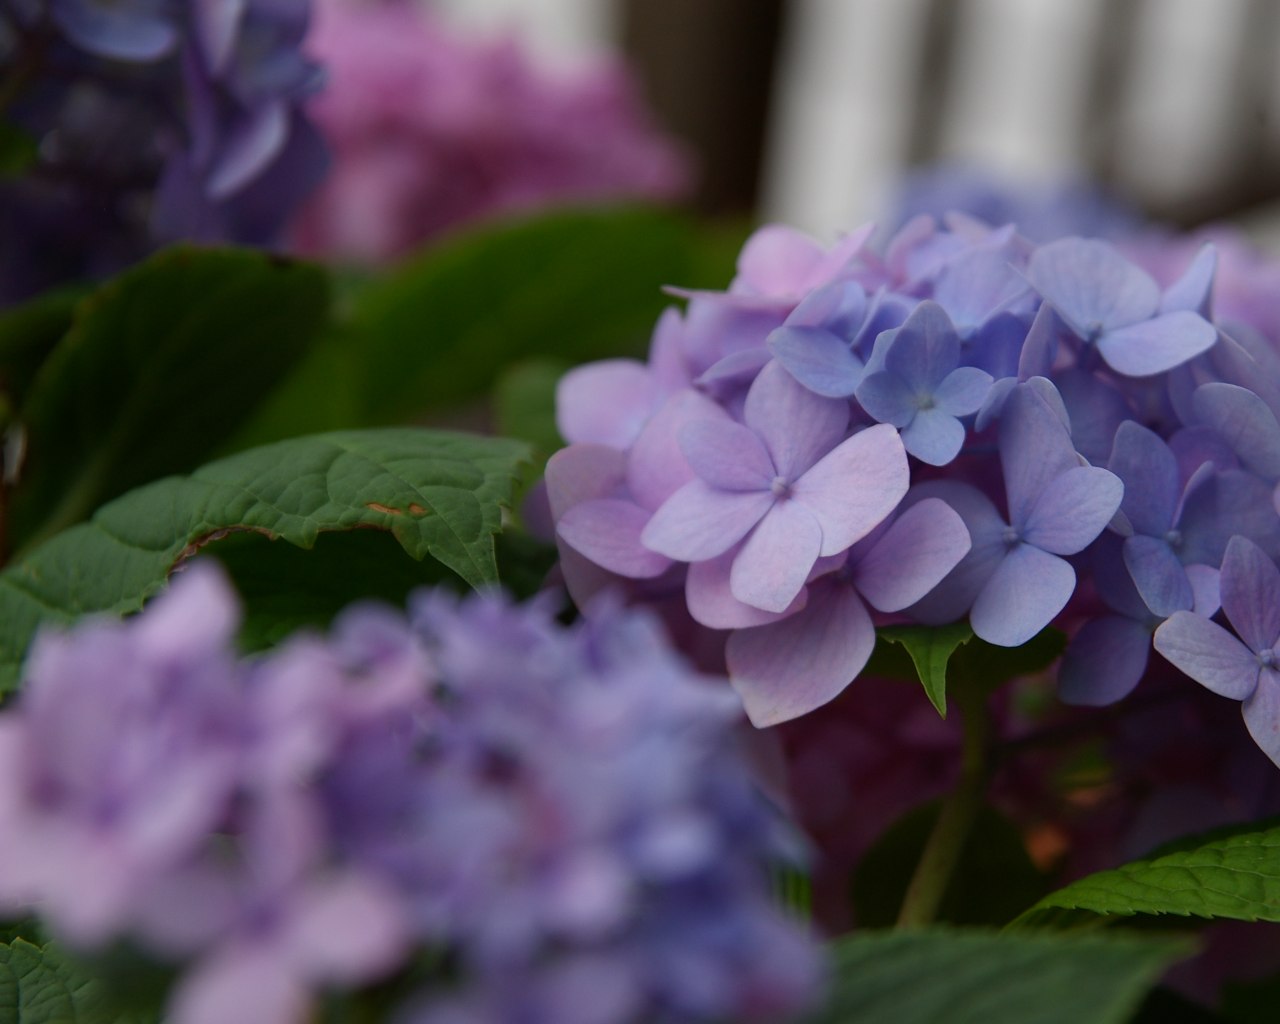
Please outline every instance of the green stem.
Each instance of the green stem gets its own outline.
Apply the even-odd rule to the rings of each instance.
[[[962,717],[963,737],[961,772],[957,785],[944,802],[907,889],[897,921],[898,927],[920,927],[931,923],[935,918],[983,802],[988,775],[988,745],[989,719],[986,705],[987,695],[983,688],[966,686],[953,693],[955,704]]]

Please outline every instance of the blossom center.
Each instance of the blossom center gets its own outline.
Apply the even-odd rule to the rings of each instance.
[[[1018,530],[1012,526],[1006,526],[1001,536],[1001,540],[1007,548],[1013,548],[1022,541]]]
[[[918,411],[926,411],[935,408],[935,400],[932,394],[923,394],[915,396],[915,404]]]
[[[1260,665],[1264,668],[1274,668],[1276,665],[1276,654],[1275,650],[1269,648],[1257,653],[1257,659]]]
[[[790,496],[791,491],[789,482],[782,476],[775,476],[770,484],[770,491],[778,498],[786,498]]]
[[[1183,536],[1179,530],[1172,528],[1165,533],[1164,538],[1166,542],[1173,548],[1179,548],[1183,542]]]

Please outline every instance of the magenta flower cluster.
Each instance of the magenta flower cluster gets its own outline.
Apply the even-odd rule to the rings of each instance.
[[[58,938],[87,953],[120,939],[178,969],[166,1019],[181,1023],[306,1020],[320,990],[358,991],[429,953],[440,967],[401,1000],[398,1019],[437,1023],[507,1020],[608,1024],[648,1020],[775,1019],[806,1006],[821,981],[816,947],[772,902],[766,864],[788,852],[786,835],[755,789],[734,745],[737,703],[728,689],[694,674],[669,648],[650,617],[616,610],[570,630],[555,624],[549,605],[514,606],[497,596],[416,595],[409,617],[370,605],[346,611],[328,637],[299,636],[257,660],[239,660],[231,648],[239,612],[221,574],[197,563],[143,614],[126,623],[90,621],[68,634],[45,633],[36,641],[19,705],[0,718],[0,898],[12,913],[37,910]]]
[[[1280,764],[1280,675],[1273,666],[1280,521],[1274,493],[1280,473],[1280,340],[1239,315],[1264,304],[1233,298],[1230,320],[1214,316],[1217,250],[1208,244],[1158,280],[1109,242],[1072,236],[1034,245],[1015,229],[955,214],[916,217],[879,246],[866,227],[828,248],[785,227],[764,227],[747,241],[728,291],[687,293],[684,311],[669,310],[656,325],[648,363],[615,359],[573,370],[558,387],[558,424],[568,444],[547,465],[547,491],[567,584],[581,604],[611,585],[667,611],[720,651],[752,721],[763,727],[805,714],[837,696],[867,665],[878,624],[968,622],[977,636],[997,646],[1018,647],[1052,623],[1069,634],[1058,682],[1068,702],[1105,705],[1130,693],[1146,671],[1152,644],[1176,666],[1217,692],[1242,700],[1248,728],[1264,751]],[[1210,621],[1223,608],[1241,643]]]
[[[111,274],[160,244],[179,239],[261,245],[275,243],[298,205],[325,172],[324,146],[301,107],[322,84],[321,70],[300,49],[309,24],[309,0],[4,0],[0,4],[0,67],[5,68],[5,121],[31,144],[35,154],[30,167],[0,183],[0,300],[19,298],[54,284]]]
[[[469,41],[408,0],[322,0],[309,46],[326,65],[329,86],[309,107],[335,152],[333,172],[295,227],[296,244],[307,254],[360,263],[389,262],[451,228],[481,219],[559,203],[625,199],[674,199],[687,190],[690,176],[686,159],[649,119],[633,80],[621,63],[601,57],[587,67],[556,72],[540,67],[514,39]]]

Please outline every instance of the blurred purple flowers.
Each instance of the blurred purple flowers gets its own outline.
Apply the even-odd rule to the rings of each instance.
[[[34,144],[34,158],[19,176],[0,182],[0,299],[13,300],[53,284],[110,274],[163,242],[186,239],[266,245],[276,242],[297,205],[324,173],[324,147],[302,110],[302,101],[321,86],[321,73],[300,49],[308,25],[309,0],[40,0],[6,0],[0,7],[0,65],[6,69],[4,118]]]
[[[329,87],[309,108],[334,149],[334,171],[296,226],[295,239],[302,252],[344,261],[379,264],[399,257],[450,228],[483,218],[564,202],[576,203],[625,198],[670,200],[685,192],[690,176],[685,159],[648,119],[634,83],[620,64],[605,61],[560,75],[538,67],[515,41],[473,42],[455,35],[417,4],[401,0],[367,3],[325,0],[317,5],[317,26],[309,43],[330,74]]]
[[[1280,337],[1269,336],[1263,296],[1232,302],[1233,320],[1214,319],[1220,268],[1214,248],[1184,249],[1182,265],[1152,265],[1160,280],[1133,260],[1134,247],[1075,236],[1034,244],[1009,226],[958,215],[914,218],[879,246],[866,226],[827,249],[784,227],[764,227],[744,245],[737,276],[724,293],[688,292],[685,311],[664,313],[649,369],[630,363],[632,401],[616,402],[584,382],[604,379],[605,368],[579,368],[560,390],[558,416],[571,446],[552,458],[546,481],[567,585],[579,600],[611,585],[701,634],[696,647],[724,661],[754,723],[766,726],[808,713],[838,695],[869,661],[876,627],[906,620],[938,625],[967,619],[978,638],[1016,648],[1051,624],[1068,632],[1061,691],[1073,703],[1104,704],[1128,694],[1147,670],[1152,636],[1162,622],[1207,621],[1219,608],[1219,573],[1230,545],[1249,544],[1266,563],[1280,555]],[[1280,712],[1259,686],[1249,725],[1269,753]],[[601,500],[608,501],[627,529],[607,530]],[[609,495],[590,468],[610,465]],[[1237,296],[1246,286],[1233,276],[1224,293]]]
[[[362,607],[343,613],[329,638],[302,635],[257,660],[238,661],[229,648],[238,619],[234,600],[220,574],[198,563],[138,618],[39,637],[19,706],[0,717],[0,895],[12,910],[38,908],[58,936],[84,951],[121,938],[182,970],[169,1001],[173,1021],[302,1021],[320,989],[355,990],[405,966],[414,950],[439,952],[449,965],[401,1008],[411,1019],[426,1021],[522,1020],[601,1024],[647,1020],[770,1019],[796,1012],[814,996],[820,977],[815,947],[772,903],[766,867],[788,851],[779,821],[756,792],[733,742],[738,703],[726,689],[695,675],[672,653],[649,617],[601,608],[594,622],[566,631],[544,606],[516,607],[493,595],[464,599],[424,591],[405,618],[384,608]]]

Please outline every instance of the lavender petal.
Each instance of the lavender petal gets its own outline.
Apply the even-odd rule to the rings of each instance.
[[[1154,647],[1172,664],[1188,676],[1219,695],[1238,700],[1246,699],[1256,690],[1260,669],[1257,658],[1248,648],[1229,632],[1210,620],[1186,611],[1177,611],[1155,630]]]
[[[1008,553],[977,596],[970,614],[970,623],[976,635],[998,646],[1013,647],[1020,646],[1043,629],[1065,607],[1075,589],[1076,579],[1074,570],[1065,560],[1028,544],[1021,544]]]
[[[802,716],[837,697],[864,667],[875,645],[875,632],[866,609],[849,586],[829,586],[813,596],[809,605],[799,613],[774,624],[734,632],[727,642],[726,657],[732,684],[742,698],[749,718],[760,729]]]

